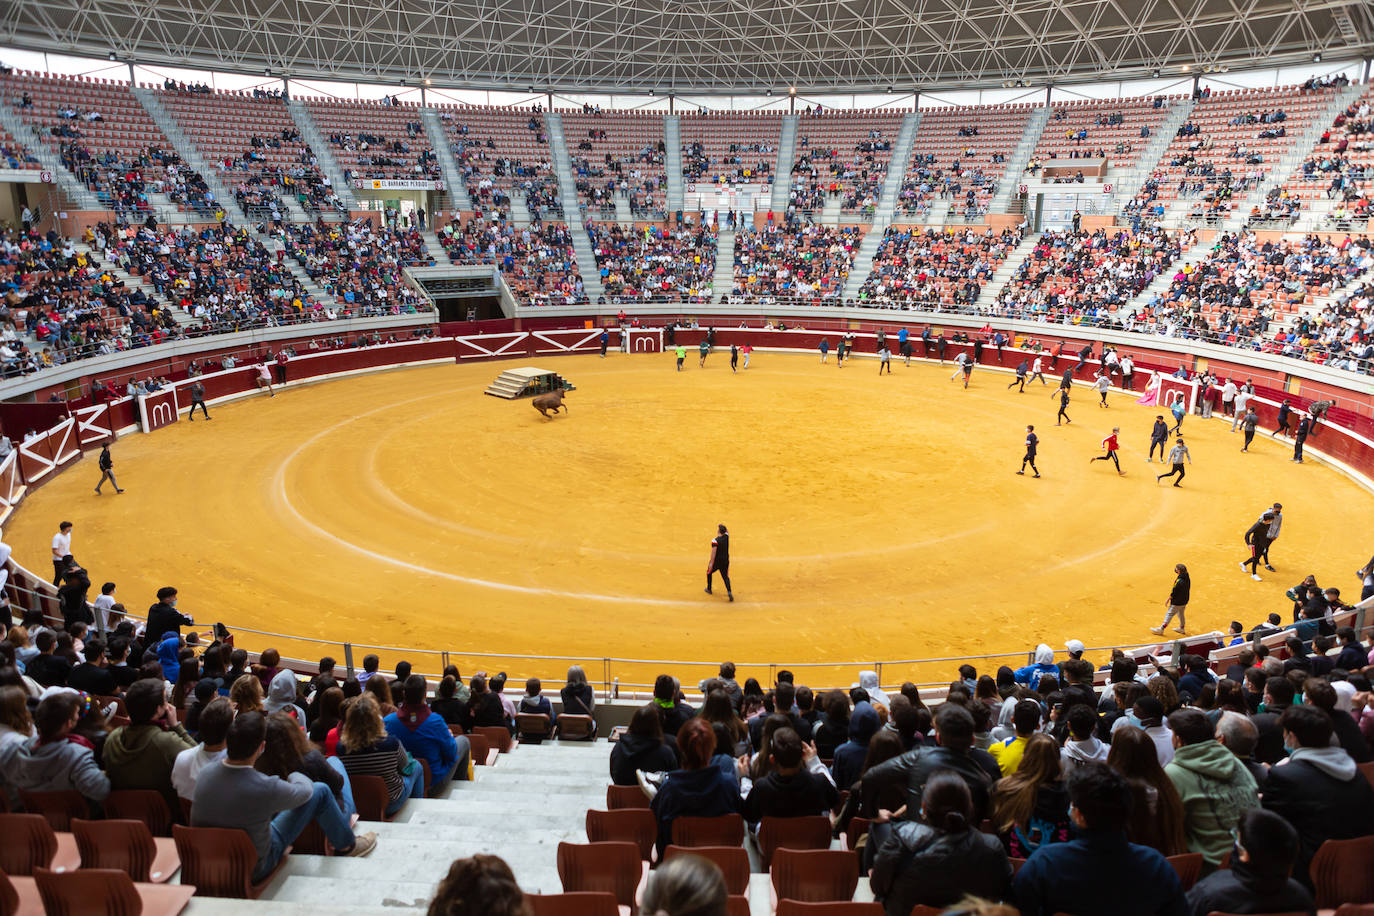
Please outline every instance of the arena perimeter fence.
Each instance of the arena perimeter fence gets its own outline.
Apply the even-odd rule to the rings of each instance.
[[[602,701],[637,701],[652,698],[655,679],[663,673],[678,678],[685,693],[699,699],[703,682],[717,676],[720,662],[565,655],[519,654],[425,649],[344,642],[235,626],[228,629],[235,648],[240,634],[251,634],[258,648],[246,652],[255,663],[266,648],[275,648],[282,656],[280,664],[307,678],[316,675],[320,658],[332,657],[348,677],[362,670],[366,655],[378,656],[378,671],[390,676],[398,661],[410,662],[413,672],[427,677],[433,691],[447,666],[456,665],[464,678],[506,672],[512,696],[520,694],[528,677],[538,677],[546,690],[563,686],[567,667],[580,666]],[[739,683],[754,677],[766,688],[776,683],[779,672],[792,671],[795,683],[808,685],[816,692],[857,686],[860,671],[874,671],[883,690],[895,694],[906,681],[916,684],[925,699],[940,700],[951,683],[959,680],[959,666],[970,663],[981,674],[995,675],[999,666],[1020,667],[1034,662],[1034,648],[996,653],[894,660],[734,662]],[[1228,637],[1218,631],[1158,643],[1087,646],[1083,657],[1093,663],[1099,687],[1106,683],[1106,667],[1116,649],[1137,662],[1144,673],[1171,664],[1185,653],[1207,657],[1215,670],[1225,670],[1243,646],[1227,647]],[[41,611],[49,622],[62,622],[55,588],[10,560],[7,590],[13,607]],[[1363,640],[1374,632],[1374,623],[1365,607],[1336,615],[1336,624],[1353,626]],[[1262,640],[1275,658],[1285,659],[1287,630]],[[193,629],[202,646],[209,642],[215,620],[200,615]],[[91,608],[95,629],[102,630],[104,621]],[[1057,648],[1054,653],[1060,662],[1068,657],[1067,649]],[[146,618],[126,613],[126,619],[142,623]]]
[[[464,676],[507,670],[514,690],[529,676],[537,676],[551,688],[564,683],[567,668],[577,664],[604,699],[636,699],[650,694],[655,677],[665,672],[679,678],[687,692],[718,672],[718,662],[437,650],[363,644],[267,631],[230,623],[230,632],[250,637],[250,658],[269,647],[279,650],[287,667],[307,675],[315,673],[319,657],[332,656],[347,671],[360,670],[363,655],[377,654],[382,672],[392,672],[397,661],[408,660],[416,671],[436,681],[447,664],[457,665]],[[313,354],[292,363],[293,375],[318,361],[315,379],[400,364],[580,352],[596,349],[600,329],[590,319],[580,328],[502,332],[411,341],[393,347],[388,344],[359,351]],[[785,668],[814,689],[845,688],[857,682],[859,671],[873,670],[886,690],[910,680],[935,697],[956,677],[959,665],[968,663],[989,674],[1002,664],[1018,667],[1032,661],[1030,649],[978,655],[888,660],[735,662],[738,680],[754,677],[767,686]],[[28,490],[78,460],[84,451],[127,430],[135,418],[127,409],[117,418],[112,404],[73,409],[72,415],[0,461],[0,513],[7,517]],[[1147,666],[1162,657],[1176,658],[1185,651],[1208,656],[1215,667],[1223,667],[1239,648],[1225,648],[1216,633],[1156,644],[1091,647],[1087,658],[1100,667],[1117,647]],[[821,334],[844,330],[872,340],[875,331],[847,322],[833,321],[834,328],[795,329],[782,335],[756,327],[734,328],[720,315],[718,344],[728,345],[734,335],[757,334],[759,349],[810,350]],[[56,621],[61,619],[55,588],[43,577],[37,577],[10,558],[8,589],[16,608],[35,608]],[[212,402],[252,392],[249,371],[231,370],[204,376]],[[217,620],[212,609],[207,613],[192,592],[184,604],[205,631]],[[1374,447],[1359,431],[1335,426],[1352,447]],[[1272,396],[1255,398],[1267,423],[1278,406]],[[1342,616],[1366,635],[1370,630],[1363,610]],[[173,391],[164,421],[175,422],[181,408]],[[145,430],[153,431],[165,424],[154,415],[143,417]],[[694,342],[703,330],[684,326],[678,333]],[[1284,657],[1281,635],[1271,647],[1276,657]],[[951,342],[947,359],[969,344]],[[1367,480],[1366,460],[1355,473]],[[302,371],[299,381],[312,381],[310,371]],[[1054,334],[1054,326],[1046,324],[1042,333]],[[419,346],[424,353],[405,352]]]

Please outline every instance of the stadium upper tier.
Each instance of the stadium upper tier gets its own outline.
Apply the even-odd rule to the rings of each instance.
[[[1369,217],[1374,181],[1374,91],[1342,80],[1215,94],[952,108],[681,113],[390,104],[314,99],[299,101],[17,72],[0,76],[4,110],[0,165],[56,167],[61,206],[85,212],[72,238],[5,232],[1,259],[10,325],[0,352],[0,369],[11,376],[73,359],[197,335],[291,322],[424,311],[431,306],[407,270],[437,264],[491,264],[521,307],[740,304],[793,309],[843,305],[972,313],[1117,327],[1148,334],[1194,338],[1367,372],[1374,357]],[[393,209],[355,210],[373,180],[409,183],[430,212],[426,223]],[[1041,227],[1023,215],[1039,193],[1058,194],[1060,220]]]

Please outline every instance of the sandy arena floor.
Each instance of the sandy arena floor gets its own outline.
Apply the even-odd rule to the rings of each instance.
[[[1291,448],[1264,437],[1248,455],[1225,423],[1189,417],[1183,427],[1195,460],[1181,489],[1157,484],[1145,456],[1154,411],[1114,392],[1105,411],[1088,389],[1075,389],[1071,426],[1056,429],[1052,386],[1007,391],[1008,375],[980,368],[966,392],[940,366],[895,364],[893,376],[878,378],[872,360],[820,367],[816,358],[759,353],[748,371],[733,375],[718,351],[705,368],[674,372],[672,356],[589,356],[403,370],[307,386],[214,409],[214,419],[119,441],[113,452],[124,495],[95,497],[96,462],[87,459],[30,497],[4,532],[19,561],[38,573],[48,568],[48,542],[61,517],[75,521],[74,552],[96,582],[114,579],[129,610],[142,614],[162,584],[176,584],[195,619],[335,642],[342,641],[451,651],[467,676],[470,656],[486,651],[580,657],[593,680],[603,677],[602,657],[782,663],[799,671],[799,683],[849,683],[870,662],[1016,651],[1077,636],[1091,646],[1146,642],[1163,609],[1175,562],[1187,562],[1194,578],[1189,632],[1289,611],[1283,591],[1309,574],[1354,592],[1352,572],[1366,557],[1370,495],[1328,467],[1290,464]],[[535,363],[560,371],[576,385],[567,414],[545,421],[527,403],[486,397],[481,391],[505,367]],[[1286,505],[1283,536],[1271,552],[1278,570],[1257,584],[1239,571],[1243,531],[1275,500]],[[731,529],[735,604],[702,593],[709,541],[719,521]],[[570,661],[491,660],[480,667],[560,679]],[[326,646],[244,633],[239,644],[314,659]],[[1122,427],[1124,478],[1091,457],[1114,423]],[[1041,435],[1040,480],[1016,476],[1027,422]],[[886,667],[882,680],[949,680],[954,664]],[[614,663],[612,673],[627,683],[649,681],[660,667]],[[438,657],[411,651],[417,670],[438,671]],[[684,679],[711,674],[708,667],[677,666]],[[401,653],[381,652],[387,670]]]

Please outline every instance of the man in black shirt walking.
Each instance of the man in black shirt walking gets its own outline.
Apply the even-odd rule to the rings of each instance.
[[[714,573],[719,572],[726,589],[729,601],[733,602],[732,588],[729,576],[729,536],[726,526],[718,523],[718,534],[711,542],[711,552],[707,570],[707,585],[704,591],[708,594],[712,594],[712,578]]]
[[[1151,432],[1149,456],[1146,462],[1152,462],[1156,448],[1158,448],[1162,463],[1168,455],[1167,442],[1169,434],[1169,426],[1164,420],[1163,415],[1157,415]]]
[[[198,406],[201,410],[205,420],[211,419],[204,400],[205,392],[203,384],[197,380],[191,384],[189,390],[191,401],[190,411],[188,413],[188,419],[194,422],[194,411]]]
[[[1038,437],[1034,432],[1033,424],[1026,427],[1025,453],[1021,468],[1016,474],[1024,476],[1025,466],[1029,464],[1036,478],[1041,477],[1035,464],[1035,460],[1038,443]]]

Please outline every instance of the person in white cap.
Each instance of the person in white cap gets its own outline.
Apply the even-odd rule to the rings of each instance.
[[[1081,659],[1085,649],[1085,645],[1082,641],[1075,638],[1070,640],[1065,643],[1065,647],[1071,659]]]

